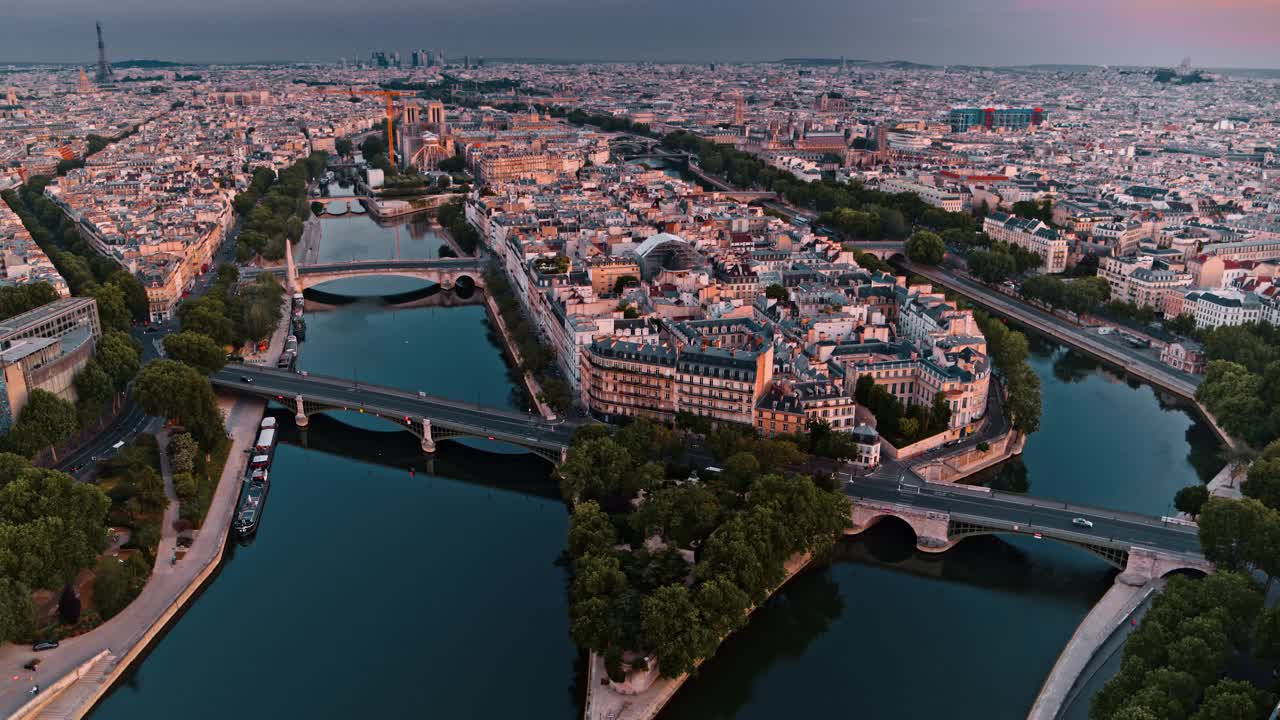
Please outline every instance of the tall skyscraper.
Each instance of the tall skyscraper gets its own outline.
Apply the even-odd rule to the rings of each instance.
[[[106,60],[105,49],[100,22],[95,22],[97,38],[98,54],[98,65],[96,77],[96,81],[101,84],[111,83],[114,80],[113,73]]]

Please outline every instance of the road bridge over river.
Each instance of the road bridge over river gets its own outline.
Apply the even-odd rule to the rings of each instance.
[[[215,388],[274,400],[294,410],[297,424],[305,427],[311,414],[340,409],[379,417],[419,437],[424,452],[434,452],[436,441],[453,438],[470,438],[504,443],[521,447],[554,463],[562,460],[579,422],[563,419],[548,421],[540,416],[457,402],[434,396],[328,376],[310,375],[246,364],[231,364],[213,374],[210,379]],[[439,351],[448,352],[447,346],[442,346]]]
[[[1196,525],[1177,520],[1115,511],[966,486],[921,482],[913,478],[902,481],[868,478],[847,482],[845,490],[853,502],[853,524],[849,533],[858,534],[888,516],[904,521],[916,532],[918,550],[930,553],[944,552],[965,538],[980,535],[1005,534],[1022,535],[1074,545],[1092,553],[1125,572],[1134,574],[1133,580],[1154,578],[1179,570],[1212,571],[1212,565],[1201,556]],[[1088,526],[1075,523],[1078,518],[1093,524]]]

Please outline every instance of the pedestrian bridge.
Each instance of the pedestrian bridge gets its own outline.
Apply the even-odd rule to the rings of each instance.
[[[892,481],[870,479],[853,481],[845,488],[853,503],[851,534],[857,534],[889,517],[905,522],[916,534],[918,550],[928,553],[945,552],[966,538],[982,535],[1021,535],[1076,546],[1097,556],[1140,583],[1181,570],[1211,572],[1214,566],[1201,556],[1196,526],[1183,521],[1113,511],[964,486],[931,483],[901,484]],[[1092,528],[1075,524],[1077,517],[1092,523]]]
[[[210,376],[214,388],[275,401],[293,409],[297,425],[306,427],[310,415],[320,412],[339,410],[356,412],[380,418],[419,437],[424,452],[434,453],[436,441],[460,438],[497,442],[521,447],[553,463],[562,460],[579,422],[562,419],[548,421],[540,416],[457,402],[435,396],[329,376],[309,375],[248,364],[230,364]]]

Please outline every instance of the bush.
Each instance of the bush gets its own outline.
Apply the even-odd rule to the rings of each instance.
[[[976,449],[980,452],[987,452],[990,450],[990,446],[988,442],[983,441],[976,444]]]
[[[173,479],[176,492],[180,499],[185,502],[196,496],[198,489],[198,484],[190,472],[176,474]]]

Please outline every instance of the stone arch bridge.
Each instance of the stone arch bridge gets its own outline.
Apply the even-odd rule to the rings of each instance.
[[[846,534],[858,534],[887,518],[897,518],[915,532],[917,549],[926,553],[944,553],[966,538],[982,535],[1022,535],[1075,546],[1098,557],[1123,572],[1121,578],[1139,584],[1178,571],[1212,572],[1214,566],[1201,556],[1195,524],[1173,519],[1123,513],[1011,494],[940,484],[902,485],[857,482],[852,487],[852,523]]]

